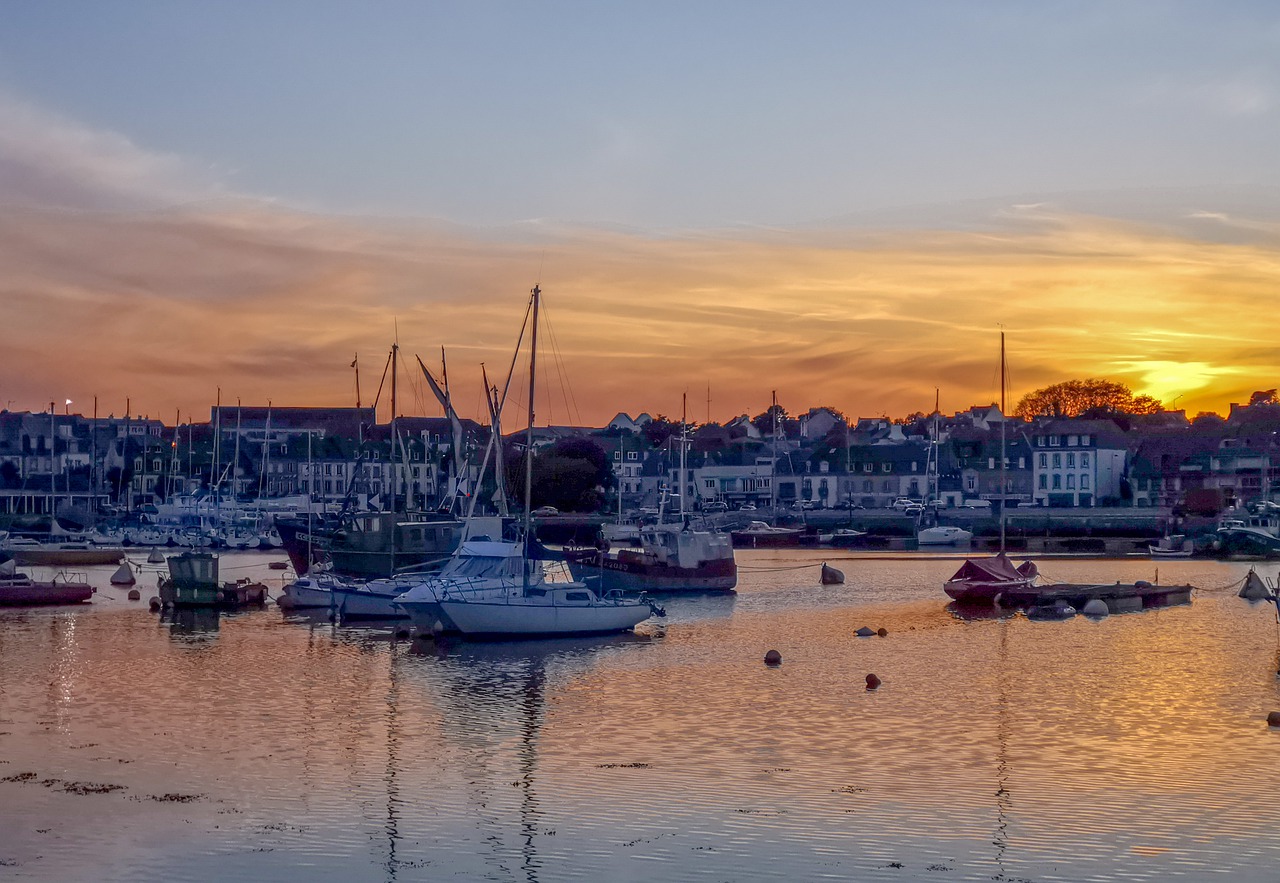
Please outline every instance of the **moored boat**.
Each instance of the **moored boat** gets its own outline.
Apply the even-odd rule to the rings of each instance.
[[[395,602],[410,615],[420,634],[432,634],[441,630],[453,630],[472,637],[524,638],[538,636],[580,636],[627,631],[660,610],[645,599],[626,598],[620,591],[601,595],[574,579],[566,563],[534,541],[531,519],[532,457],[525,462],[525,490],[523,536],[514,542],[476,537],[463,542],[438,575],[431,576],[402,594]],[[529,308],[530,345],[528,415],[529,449],[533,449],[534,404],[540,288],[534,286]]]
[[[746,527],[730,531],[732,543],[735,547],[770,547],[799,546],[803,529],[774,526],[762,521],[751,521]]]
[[[52,580],[34,580],[28,575],[15,569],[13,559],[0,564],[0,606],[31,606],[76,604],[89,601],[96,590],[82,576],[59,572]]]
[[[968,558],[950,579],[945,582],[943,588],[948,596],[962,604],[993,605],[1001,595],[1015,589],[1025,589],[1033,585],[1038,577],[1038,570],[1034,562],[1028,560],[1017,566],[1002,552],[991,558]]]
[[[0,543],[0,551],[9,555],[20,565],[59,567],[64,566],[84,566],[117,563],[126,556],[121,546],[102,546],[86,541],[44,541],[29,537],[16,537],[6,536]]]
[[[168,557],[169,577],[162,577],[158,582],[159,596],[162,605],[168,607],[198,607],[231,609],[252,605],[263,606],[267,599],[267,586],[244,577],[235,581],[219,582],[218,556],[213,553],[192,551]]]
[[[733,592],[737,582],[737,568],[730,536],[720,531],[699,530],[676,524],[659,524],[642,527],[639,548],[626,547],[604,550],[590,550],[587,554],[574,556],[573,570],[588,579],[599,578],[598,592],[605,593],[615,589],[628,592],[670,593],[675,592]]]
[[[917,533],[917,542],[919,546],[958,545],[970,542],[973,535],[971,531],[952,525],[938,525],[921,529]]]

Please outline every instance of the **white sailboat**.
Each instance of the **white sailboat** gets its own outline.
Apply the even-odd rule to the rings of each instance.
[[[465,541],[440,573],[424,580],[396,598],[396,604],[410,616],[421,635],[453,630],[471,637],[501,637],[570,636],[627,631],[657,611],[648,600],[625,598],[619,592],[602,596],[572,578],[566,563],[539,545],[534,538],[530,520],[532,489],[532,457],[538,316],[540,287],[533,287],[530,305],[530,371],[523,538],[513,542],[479,536]]]
[[[936,524],[926,527],[917,527],[917,544],[921,546],[960,545],[969,543],[973,536],[972,531],[953,525],[945,525]],[[939,434],[938,423],[940,414],[937,399],[935,402],[934,425],[926,467],[926,491],[929,495],[929,502],[939,501]],[[933,511],[936,519],[936,509],[927,506],[925,511]]]

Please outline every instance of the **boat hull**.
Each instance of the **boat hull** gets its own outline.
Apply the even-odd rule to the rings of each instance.
[[[15,547],[7,550],[17,564],[27,566],[80,566],[117,564],[126,556],[122,547],[99,547],[93,546],[68,548],[51,545],[31,548]]]
[[[438,602],[442,613],[464,636],[514,638],[606,634],[627,631],[651,616],[651,608],[645,604],[630,604],[575,606],[555,604],[535,604],[498,601],[457,601],[444,600]]]
[[[600,579],[598,591],[601,595],[614,590],[626,592],[667,593],[734,593],[737,582],[737,567],[733,558],[708,561],[694,567],[680,567],[661,562],[646,561],[644,555],[628,550],[604,554],[576,562],[575,568],[587,579]]]
[[[334,588],[332,592],[332,607],[341,619],[402,619],[406,617],[406,611],[396,603],[396,599],[404,590],[400,589],[390,592],[383,592],[361,588]]]
[[[77,604],[89,601],[96,590],[88,584],[59,582],[25,581],[0,585],[0,606],[39,606]]]
[[[732,544],[736,548],[771,548],[799,546],[801,542],[801,531],[782,530],[777,532],[759,533],[744,531],[731,531]]]

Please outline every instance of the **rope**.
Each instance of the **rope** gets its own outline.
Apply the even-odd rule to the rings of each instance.
[[[817,567],[818,568],[822,567],[824,563],[799,565],[786,567],[769,568],[761,567],[751,567],[739,566],[737,570],[742,571],[761,573],[768,572],[778,572],[800,570]]]

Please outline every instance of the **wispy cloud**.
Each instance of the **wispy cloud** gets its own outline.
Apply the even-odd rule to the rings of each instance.
[[[0,175],[32,176],[14,190],[3,177],[6,210],[0,213],[0,296],[8,311],[5,371],[0,374],[0,399],[33,409],[65,397],[119,411],[129,396],[137,413],[205,415],[218,386],[227,398],[257,403],[342,404],[355,400],[350,355],[359,351],[365,372],[376,370],[396,333],[405,351],[433,360],[441,345],[451,351],[451,375],[463,413],[480,416],[479,363],[496,375],[508,364],[529,287],[540,281],[582,417],[601,422],[618,410],[676,413],[682,391],[712,389],[714,419],[763,410],[774,388],[793,411],[823,402],[856,414],[901,414],[930,407],[936,386],[951,410],[998,399],[997,334],[1007,329],[1016,394],[1073,377],[1107,376],[1192,409],[1222,409],[1240,385],[1274,386],[1277,364],[1267,323],[1246,321],[1272,300],[1280,268],[1280,240],[1213,241],[1197,236],[1195,224],[1123,222],[1066,211],[1051,201],[1028,202],[959,228],[744,230],[665,234],[536,223],[482,231],[416,221],[326,217],[260,201],[205,198],[221,192],[213,175],[181,158],[152,155],[116,135],[98,133],[8,100],[0,103]],[[1263,230],[1275,220],[1231,214],[1231,223]],[[1223,223],[1209,205],[1198,222]],[[364,402],[378,382],[365,376]],[[552,410],[547,420],[577,419]]]
[[[0,90],[0,200],[8,204],[22,204],[96,210],[139,209],[226,196],[215,175],[186,159],[142,149],[120,134],[91,128],[38,107]]]

